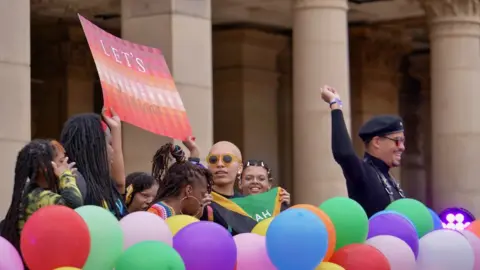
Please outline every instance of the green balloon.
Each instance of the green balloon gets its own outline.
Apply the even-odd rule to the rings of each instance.
[[[427,207],[422,203],[416,200],[412,199],[405,198],[403,199],[397,200],[391,203],[386,209],[387,210],[395,211],[404,215],[412,221],[417,231],[418,237],[420,238],[434,229],[434,226],[431,214]]]
[[[368,218],[362,206],[353,200],[345,197],[335,197],[324,202],[318,207],[325,212],[331,220],[334,226],[336,233],[336,246],[335,251],[347,245],[355,243],[365,243],[368,233]]]
[[[82,269],[85,270],[110,270],[114,268],[115,263],[121,255],[123,251],[123,232],[118,221],[114,215],[107,210],[101,207],[90,205],[78,207],[75,211],[83,218],[87,225],[90,233],[91,243],[90,253],[86,262]]]
[[[148,270],[186,270],[182,257],[172,247],[163,242],[151,241],[145,241],[136,244],[130,247],[125,251],[117,262],[115,268],[117,270],[131,270],[135,269]]]

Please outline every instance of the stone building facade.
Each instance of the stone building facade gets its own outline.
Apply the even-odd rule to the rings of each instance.
[[[91,55],[76,14],[81,13],[109,32],[128,40],[162,49],[183,99],[199,144],[205,155],[213,141],[229,140],[237,144],[248,158],[263,159],[271,165],[277,182],[292,192],[295,202],[317,204],[330,197],[347,195],[341,171],[332,158],[330,143],[330,109],[321,101],[319,89],[324,83],[336,87],[344,100],[345,115],[358,153],[362,153],[363,147],[356,134],[361,124],[375,114],[399,114],[405,119],[407,146],[402,167],[394,172],[409,195],[425,202],[438,210],[452,206],[462,206],[480,215],[480,185],[477,181],[479,170],[476,161],[480,148],[480,109],[477,105],[480,82],[480,3],[475,0],[397,0],[357,4],[341,0],[105,0],[99,1],[17,0],[0,2],[0,80],[3,97],[0,101],[0,139],[2,183],[0,201],[0,216],[7,209],[13,184],[13,170],[17,152],[30,138],[57,138],[65,120],[73,114],[98,111],[101,107],[101,91]],[[123,132],[127,172],[150,169],[150,159],[155,150],[168,140],[125,124]]]

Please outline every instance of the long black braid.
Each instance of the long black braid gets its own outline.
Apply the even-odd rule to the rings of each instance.
[[[80,114],[72,117],[66,122],[61,133],[61,142],[65,149],[70,161],[75,162],[79,172],[84,177],[87,184],[87,195],[85,199],[85,205],[95,205],[103,207],[104,201],[114,213],[117,218],[121,218],[122,214],[117,206],[117,202],[120,197],[118,190],[114,187],[113,180],[110,175],[110,166],[107,151],[107,143],[100,116],[95,114]]]
[[[180,147],[171,143],[167,143],[157,150],[153,158],[152,175],[159,184],[159,189],[156,198],[152,201],[155,203],[163,200],[167,198],[171,198],[179,196],[182,190],[182,188],[189,184],[194,185],[194,181],[204,177],[207,181],[207,188],[209,193],[213,184],[213,177],[210,171],[199,165],[186,161],[185,154]],[[170,165],[170,161],[174,160],[174,163]]]
[[[16,160],[13,192],[10,206],[3,224],[0,234],[19,250],[19,242],[20,236],[18,228],[18,221],[25,213],[26,196],[31,190],[37,186],[36,181],[40,178],[46,182],[48,189],[57,192],[58,188],[57,181],[51,162],[53,161],[55,153],[52,144],[46,140],[33,140],[22,148],[19,152]]]

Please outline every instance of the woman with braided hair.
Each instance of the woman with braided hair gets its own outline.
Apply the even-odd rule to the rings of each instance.
[[[159,186],[157,182],[150,174],[142,172],[136,172],[129,174],[126,178],[126,186],[127,184],[125,199],[125,203],[128,209],[128,212],[131,213],[137,211],[146,211],[152,202],[156,195],[158,191]]]
[[[182,149],[178,146],[168,142],[157,151],[153,158],[152,175],[159,183],[159,190],[153,204],[148,211],[157,215],[164,219],[177,214],[183,214],[197,217],[201,217],[203,213],[204,207],[209,202],[209,195],[213,181],[212,175],[206,168],[188,161]],[[174,164],[169,164],[173,158]]]
[[[21,149],[18,154],[15,168],[14,187],[10,206],[1,230],[1,236],[8,240],[19,250],[19,245],[20,233],[25,223],[31,215],[41,207],[52,205],[64,205],[71,208],[79,207],[83,205],[83,200],[80,192],[76,184],[76,180],[74,174],[72,173],[75,163],[68,163],[68,159],[62,146],[57,141],[37,140],[33,140]]]
[[[121,142],[121,122],[117,115],[111,110],[112,117],[107,116],[105,110],[103,113],[104,123],[98,114],[82,114],[71,117],[64,125],[61,135],[61,141],[65,148],[70,159],[76,163],[79,174],[85,179],[86,185],[85,204],[101,206],[109,210],[119,219],[127,214],[126,208],[124,204],[122,194],[125,194],[125,181],[123,157]]]

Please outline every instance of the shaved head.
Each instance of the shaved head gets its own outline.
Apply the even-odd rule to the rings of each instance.
[[[233,143],[226,141],[221,141],[216,143],[210,148],[208,160],[214,160],[213,162],[209,161],[208,167],[214,177],[214,190],[222,194],[230,196],[234,194],[234,187],[237,177],[242,171],[242,157],[240,149]]]
[[[240,149],[234,144],[228,141],[219,141],[212,146],[210,150],[210,153],[229,153],[233,154],[242,160],[242,155]]]

